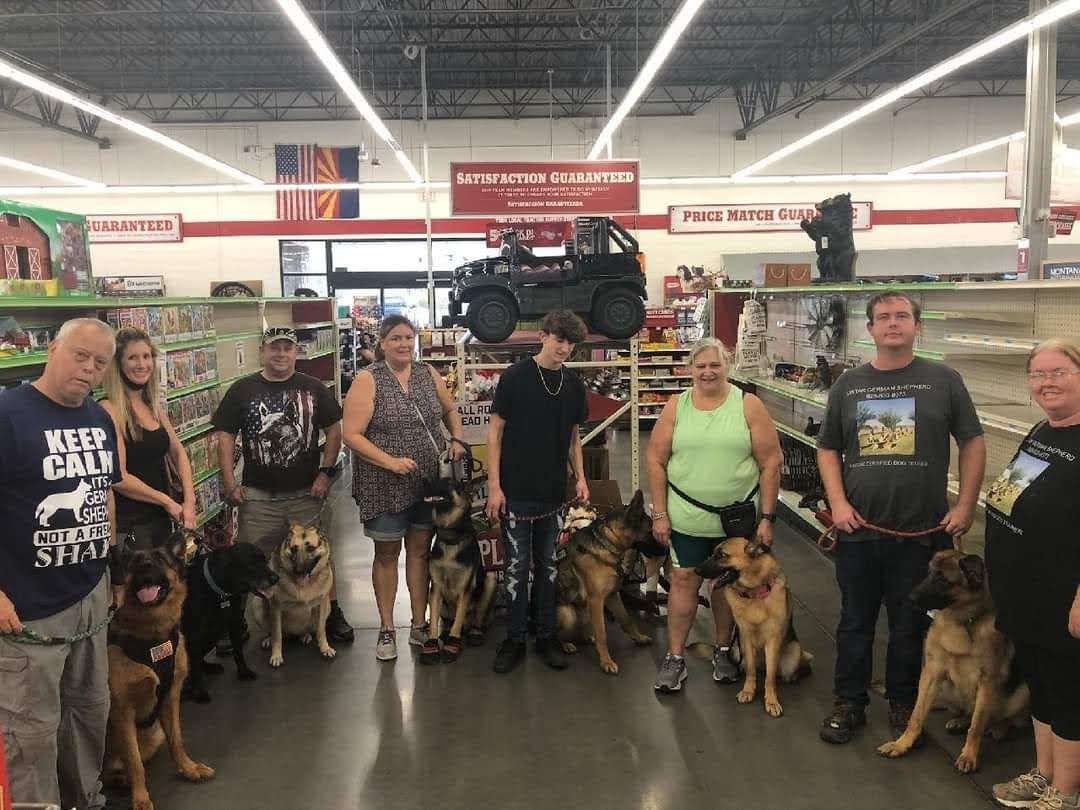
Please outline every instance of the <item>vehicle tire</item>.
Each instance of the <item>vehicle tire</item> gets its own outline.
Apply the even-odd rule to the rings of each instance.
[[[219,284],[215,287],[210,295],[213,297],[257,297],[252,289],[243,283],[235,281],[230,281]]]
[[[469,302],[466,317],[466,324],[473,335],[483,343],[499,343],[507,339],[515,329],[518,319],[518,312],[516,304],[506,293],[495,291],[486,291],[478,294]]]
[[[627,339],[637,334],[642,328],[645,318],[645,308],[641,297],[631,290],[624,288],[616,288],[601,293],[595,301],[591,316],[592,327],[601,334],[613,339]]]

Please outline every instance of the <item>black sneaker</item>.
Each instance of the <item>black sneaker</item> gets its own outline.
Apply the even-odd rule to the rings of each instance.
[[[498,647],[493,667],[494,673],[503,674],[511,672],[524,659],[527,644],[506,639]]]
[[[534,644],[534,651],[543,658],[546,665],[551,668],[557,670],[563,670],[567,668],[569,664],[568,660],[559,643],[555,638],[548,638],[546,639],[537,639]]]
[[[326,633],[329,640],[335,643],[352,643],[354,640],[354,630],[347,621],[339,605],[334,604],[326,620]]]
[[[897,701],[890,701],[888,719],[893,741],[905,733],[913,710],[913,704],[904,703]],[[923,733],[921,731],[911,748],[921,748],[925,741]]]
[[[819,735],[823,741],[834,744],[846,744],[853,738],[855,730],[866,723],[865,709],[861,707],[840,699],[835,699],[831,715],[824,720]]]

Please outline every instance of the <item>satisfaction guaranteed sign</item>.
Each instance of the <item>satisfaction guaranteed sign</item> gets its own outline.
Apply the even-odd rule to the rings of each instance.
[[[124,215],[86,215],[86,221],[91,243],[179,242],[183,240],[182,219],[180,214],[128,214]]]
[[[669,206],[669,234],[699,233],[739,232],[799,231],[801,219],[812,220],[817,212],[813,203],[761,204],[734,204]],[[871,226],[872,202],[853,202],[853,230],[869,230]]]
[[[576,215],[638,213],[640,209],[640,171],[638,161],[619,160],[611,161],[468,162],[451,163],[450,172],[451,209],[454,216],[563,213]]]

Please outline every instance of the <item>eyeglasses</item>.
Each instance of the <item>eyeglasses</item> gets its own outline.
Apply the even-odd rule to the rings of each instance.
[[[1059,368],[1048,372],[1044,371],[1034,371],[1027,374],[1028,379],[1033,382],[1038,381],[1045,381],[1050,380],[1055,381],[1060,381],[1066,377],[1080,374],[1080,371],[1071,371]]]

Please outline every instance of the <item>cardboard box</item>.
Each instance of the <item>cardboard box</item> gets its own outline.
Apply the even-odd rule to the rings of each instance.
[[[787,286],[808,286],[811,282],[811,266],[809,263],[787,264]]]
[[[787,264],[770,263],[766,263],[761,266],[761,286],[768,287],[783,287],[788,286]]]
[[[618,482],[614,480],[595,480],[587,479],[590,492],[590,502],[595,506],[600,508],[601,512],[605,510],[624,506]],[[573,500],[575,483],[572,477],[568,482],[567,500]]]

